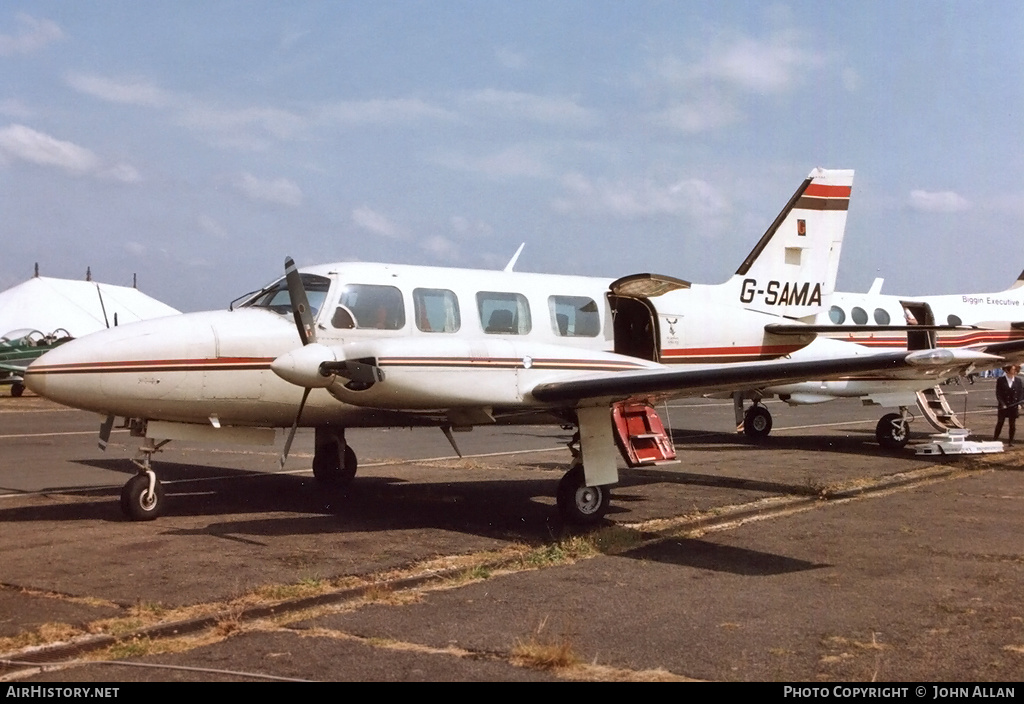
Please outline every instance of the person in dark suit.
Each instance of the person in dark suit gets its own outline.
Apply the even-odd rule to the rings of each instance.
[[[1003,426],[1004,420],[1008,420],[1008,444],[1012,446],[1015,434],[1016,420],[1019,414],[1020,405],[1024,400],[1024,383],[1018,375],[1020,368],[1019,364],[1004,367],[1005,374],[996,381],[996,392],[998,407],[998,417],[993,439],[998,440]]]

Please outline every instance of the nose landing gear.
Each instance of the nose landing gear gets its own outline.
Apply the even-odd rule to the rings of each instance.
[[[154,520],[163,514],[165,506],[164,490],[151,465],[152,455],[159,451],[169,440],[157,442],[150,438],[145,438],[143,445],[139,449],[139,455],[131,461],[138,467],[139,472],[123,486],[120,499],[121,510],[128,519],[136,521],[145,521]]]

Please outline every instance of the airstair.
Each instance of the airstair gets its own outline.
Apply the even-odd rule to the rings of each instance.
[[[918,404],[924,416],[935,429],[944,432],[954,429],[964,429],[963,423],[950,406],[948,396],[954,395],[959,396],[965,396],[967,392],[961,389],[950,394],[944,391],[942,386],[938,385],[932,388],[917,392]]]
[[[613,406],[613,424],[620,451],[630,467],[645,466],[676,463],[676,452],[672,441],[661,420],[653,408],[645,404],[620,402]]]

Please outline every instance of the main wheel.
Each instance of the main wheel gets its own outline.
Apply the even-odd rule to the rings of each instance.
[[[879,421],[875,429],[876,438],[882,447],[888,449],[900,449],[906,446],[909,439],[909,424],[900,414],[891,413],[883,416]]]
[[[162,515],[164,508],[164,491],[160,482],[156,481],[152,493],[149,488],[149,477],[144,474],[138,474],[131,478],[123,487],[120,500],[122,512],[129,518],[136,521],[146,521],[155,519]]]
[[[339,460],[338,443],[330,442],[318,447],[313,460],[313,473],[316,480],[325,486],[336,487],[346,486],[352,481],[356,474],[358,465],[356,456],[351,447],[346,444],[344,455],[344,465]]]
[[[25,388],[22,382],[14,382],[11,387],[11,397],[20,397],[23,395]]]
[[[557,505],[564,520],[579,525],[593,525],[602,520],[608,511],[610,500],[610,486],[586,486],[583,465],[578,465],[566,473],[559,482],[556,494]]]
[[[770,434],[772,427],[772,417],[768,409],[760,405],[753,405],[746,413],[744,417],[744,432],[749,438],[756,439],[762,439],[766,437]]]

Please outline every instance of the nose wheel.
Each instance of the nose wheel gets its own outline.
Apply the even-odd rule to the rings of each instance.
[[[130,519],[136,521],[147,521],[156,519],[163,513],[165,502],[162,485],[151,470],[132,477],[122,488],[120,502],[122,512]]]
[[[150,438],[146,438],[137,457],[132,460],[140,472],[126,482],[121,491],[120,504],[122,511],[127,518],[134,521],[147,521],[154,520],[163,514],[165,506],[165,493],[151,466],[152,455],[159,451],[169,440],[164,440],[158,443]]]

